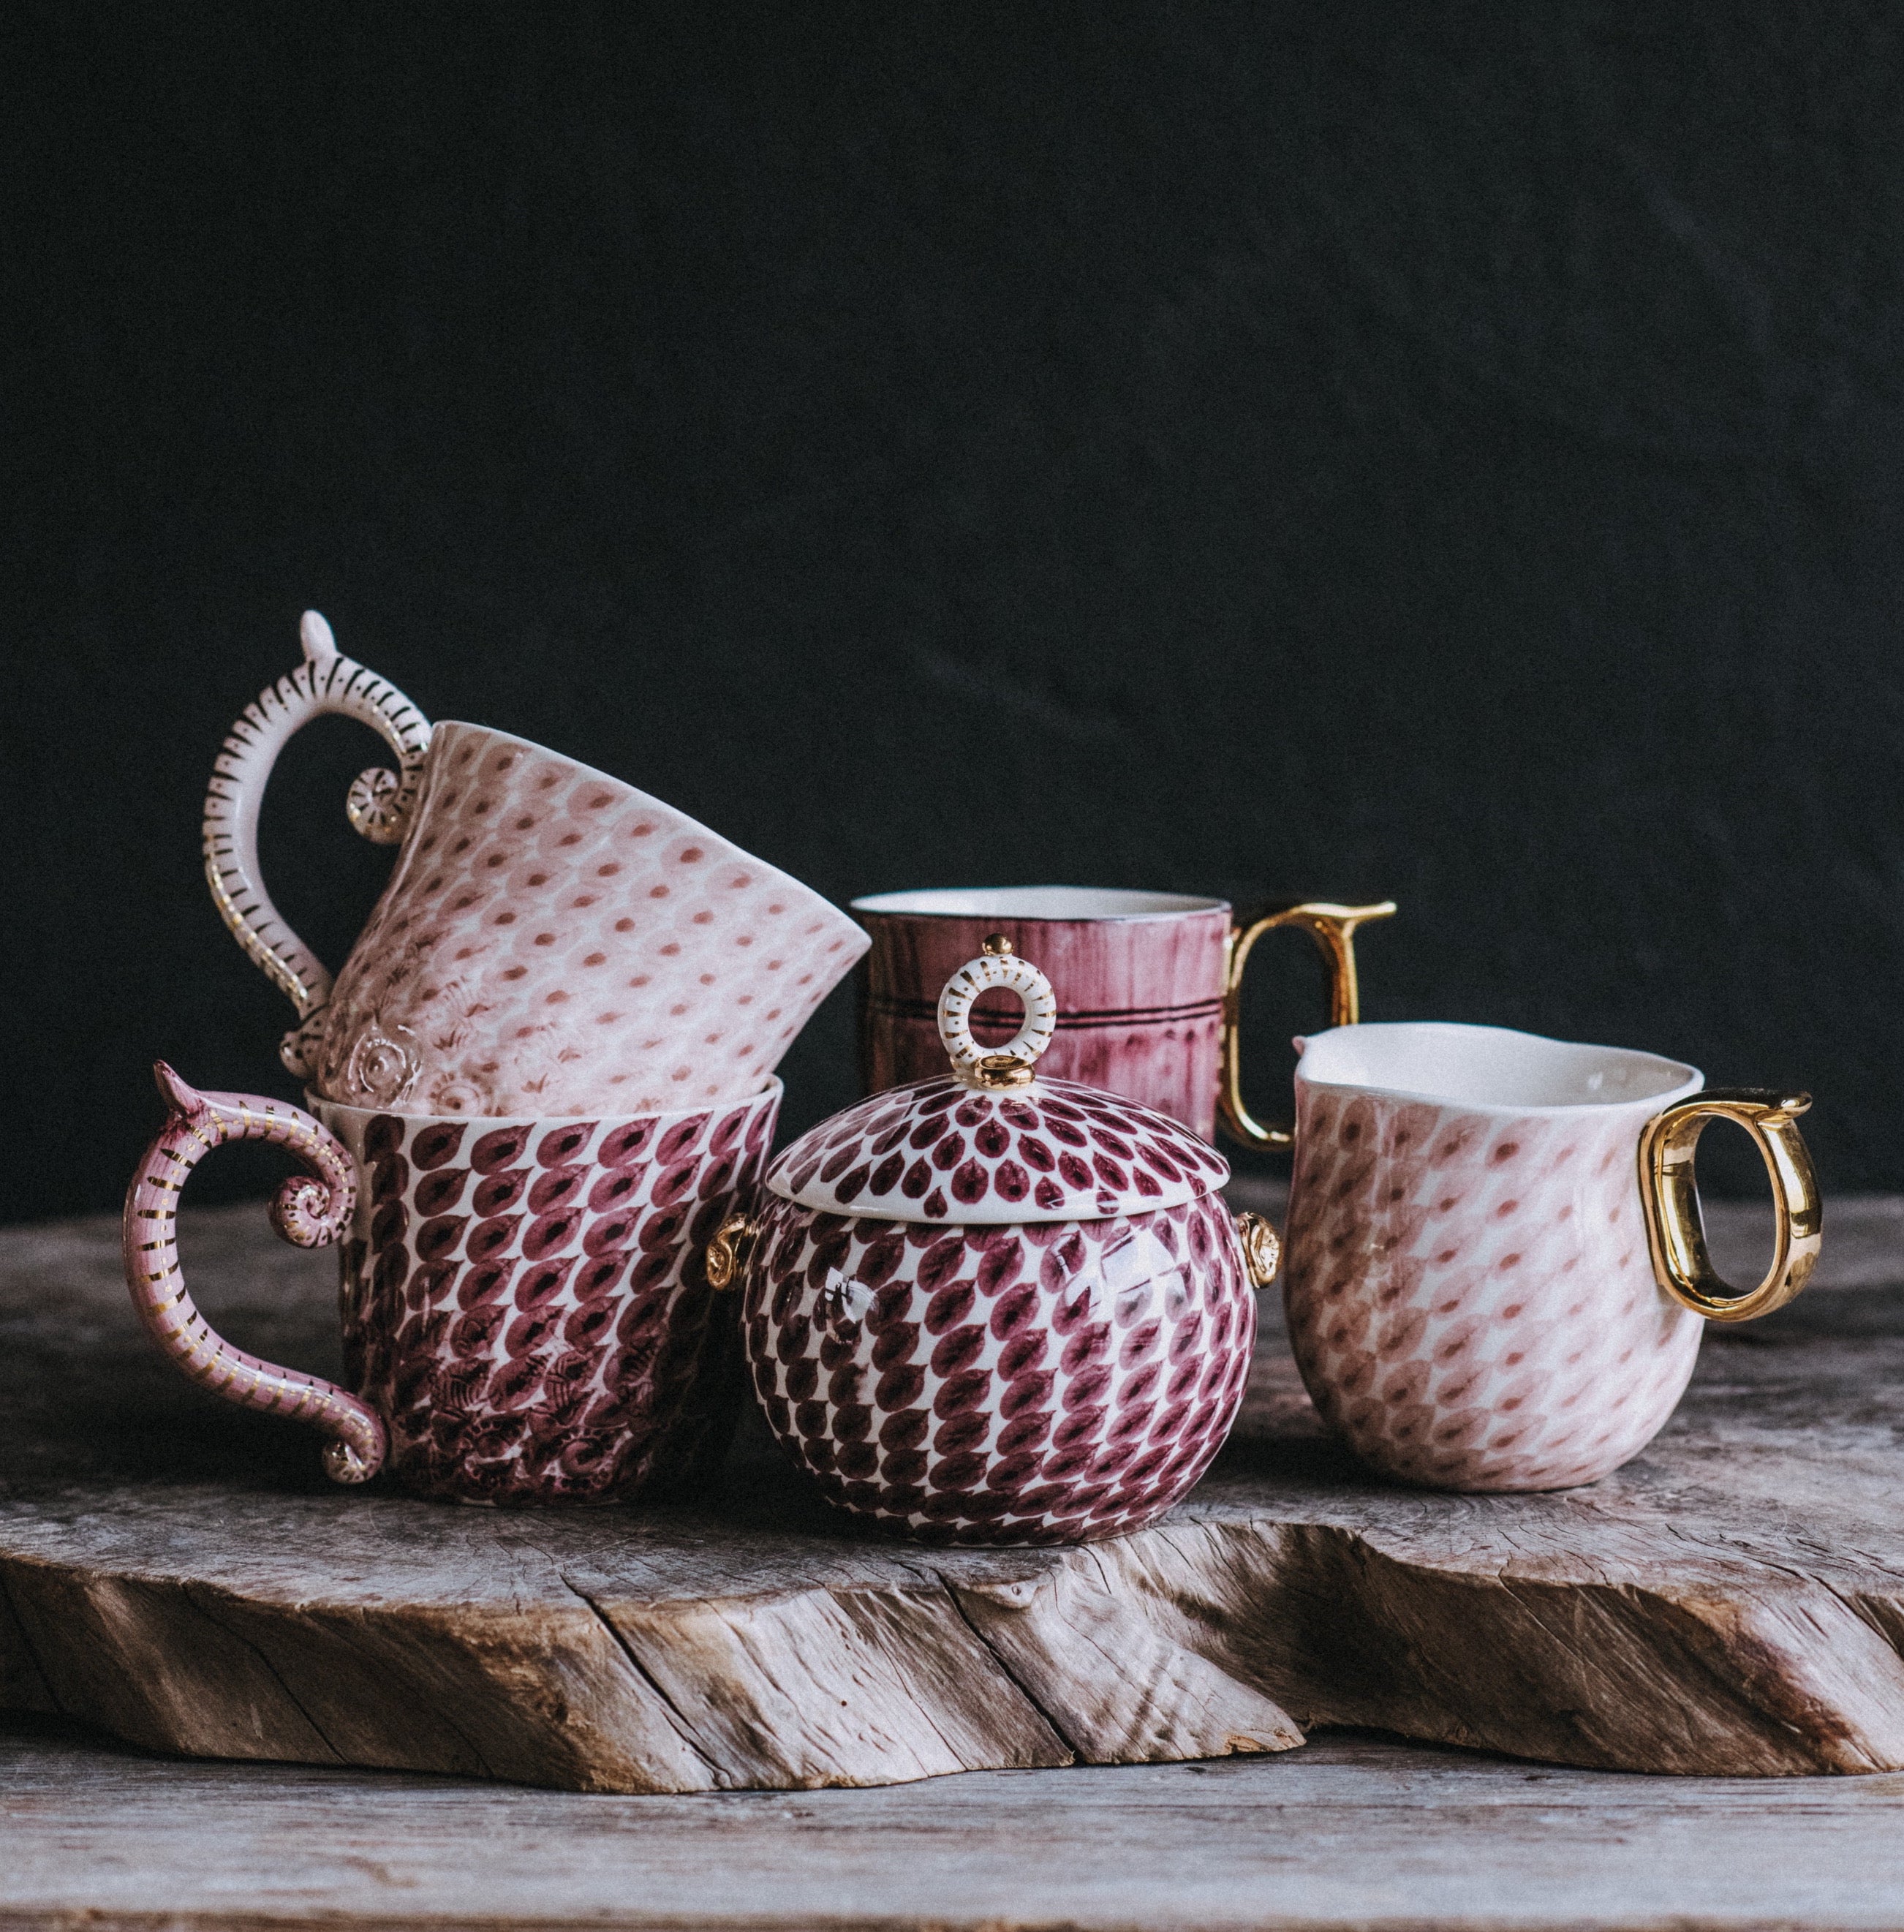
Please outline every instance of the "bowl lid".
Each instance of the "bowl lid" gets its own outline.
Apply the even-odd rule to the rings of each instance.
[[[874,1094],[806,1132],[775,1157],[765,1178],[769,1192],[809,1209],[870,1218],[954,1226],[1093,1220],[1144,1213],[1185,1202],[1221,1186],[1230,1178],[1228,1162],[1188,1127],[1147,1107],[1086,1085],[1033,1077],[1033,1065],[1054,1031],[1055,1001],[1045,976],[994,939],[985,956],[959,969],[940,996],[939,1020],[953,1072]],[[987,1052],[970,1034],[970,1006],[982,992],[1002,985],[1020,993],[1027,1016],[1018,1036],[1002,1051]]]
[[[1084,1085],[1046,1079],[1011,1092],[985,1092],[943,1076],[872,1095],[802,1135],[774,1160],[765,1180],[771,1192],[805,1207],[840,1214],[916,1222],[974,1225],[1096,1220],[1147,1212],[1184,1202],[1222,1186],[1230,1177],[1228,1162],[1189,1129],[1153,1110]]]

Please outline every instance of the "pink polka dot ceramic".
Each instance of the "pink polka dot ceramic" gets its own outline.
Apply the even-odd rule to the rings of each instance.
[[[429,1118],[313,1102],[316,1114],[256,1096],[196,1092],[162,1066],[159,1082],[171,1112],[128,1192],[125,1226],[127,1280],[148,1330],[183,1370],[226,1399],[308,1422],[328,1438],[325,1466],[336,1480],[362,1481],[385,1466],[405,1487],[425,1496],[490,1503],[599,1502],[649,1490],[702,1469],[722,1452],[744,1388],[733,1312],[712,1292],[703,1261],[708,1240],[763,1170],[781,1093],[778,1082],[739,1104],[669,1114],[563,1120]],[[350,1388],[260,1361],[223,1342],[194,1308],[178,1266],[172,1223],[181,1186],[199,1158],[223,1141],[248,1137],[277,1141],[310,1170],[285,1184],[272,1210],[279,1231],[301,1246],[341,1241],[343,1334]]]
[[[1672,1412],[1691,1376],[1705,1318],[1744,1318],[1796,1293],[1817,1251],[1816,1204],[1804,1222],[1810,1168],[1788,1120],[1805,1106],[1802,1097],[1702,1094],[1696,1070],[1650,1054],[1564,1044],[1498,1029],[1425,1024],[1344,1027],[1306,1041],[1297,1077],[1297,1150],[1285,1239],[1285,1292],[1292,1346],[1306,1384],[1324,1418],[1372,1468],[1410,1484],[1460,1490],[1543,1490],[1591,1483],[1644,1449]],[[1798,1150],[1798,1243],[1753,1296],[1730,1300],[1679,1279],[1667,1249],[1673,1226],[1642,1157],[1682,1133],[1686,1187],[1698,1128],[1721,1114]]]
[[[1153,1519],[1193,1486],[1222,1444],[1239,1406],[1255,1336],[1253,1284],[1273,1274],[1274,1236],[1253,1219],[1241,1230],[1219,1198],[1228,1164],[1176,1121],[1088,1088],[1030,1077],[1050,998],[1041,974],[1020,987],[1027,1013],[1011,1053],[972,1051],[968,1010],[974,992],[1027,974],[1022,962],[974,960],[941,1012],[955,1073],[873,1096],[793,1142],[771,1166],[759,1210],[724,1228],[711,1258],[712,1278],[742,1286],[745,1351],[757,1396],[782,1448],[837,1505],[890,1529],[932,1542],[1072,1543],[1118,1534]]]
[[[801,884],[664,803],[583,765],[502,733],[462,723],[430,727],[398,692],[343,658],[313,613],[306,621],[306,664],[265,693],[232,730],[206,803],[206,860],[215,896],[241,942],[297,1002],[303,1024],[286,1042],[286,1063],[324,1096],[348,1104],[412,1114],[551,1117],[608,1110],[624,1116],[736,1100],[759,1093],[790,1041],[869,943],[853,921]],[[259,883],[254,836],[259,800],[277,751],[302,722],[328,709],[356,715],[383,733],[403,761],[401,774],[367,773],[352,790],[351,817],[370,836],[403,842],[393,875],[335,983],[283,922]]]

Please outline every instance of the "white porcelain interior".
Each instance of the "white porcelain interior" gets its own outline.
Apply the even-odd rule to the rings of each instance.
[[[1191,913],[1228,910],[1228,902],[1219,898],[1128,890],[1063,886],[1029,886],[908,890],[862,897],[850,902],[853,911],[955,917],[1066,921],[1174,917]]]
[[[1358,1024],[1312,1035],[1300,1043],[1298,1080],[1477,1109],[1525,1112],[1645,1103],[1661,1107],[1701,1090],[1704,1076],[1690,1066],[1644,1052],[1559,1041],[1513,1030],[1450,1022]]]

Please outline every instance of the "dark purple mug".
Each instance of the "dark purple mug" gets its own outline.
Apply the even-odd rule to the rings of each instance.
[[[128,1190],[124,1225],[127,1281],[151,1337],[184,1372],[225,1400],[307,1423],[326,1438],[323,1466],[334,1480],[360,1483],[386,1468],[405,1488],[425,1496],[478,1502],[607,1502],[700,1472],[721,1452],[744,1390],[735,1317],[706,1279],[705,1244],[763,1172],[782,1090],[776,1079],[751,1098],[668,1114],[549,1119],[415,1116],[313,1101],[313,1113],[263,1096],[196,1091],[162,1064],[157,1072],[169,1114]],[[341,1245],[341,1318],[348,1387],[256,1358],[219,1336],[193,1305],[179,1266],[174,1228],[181,1188],[199,1159],[221,1143],[247,1138],[279,1144],[305,1168],[281,1186],[271,1209],[278,1232],[299,1246]]]

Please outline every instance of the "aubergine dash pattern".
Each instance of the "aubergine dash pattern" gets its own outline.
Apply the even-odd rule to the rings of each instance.
[[[1244,1390],[1256,1312],[1238,1234],[1220,1198],[1207,1194],[1141,1216],[953,1228],[827,1214],[770,1196],[762,1212],[748,1278],[745,1339],[756,1394],[783,1448],[835,1504],[888,1528],[930,1542],[1070,1543],[1120,1534],[1152,1520],[1192,1487],[1225,1439]]]
[[[820,1210],[913,1220],[997,1224],[1144,1214],[1192,1198],[1229,1179],[1228,1162],[1189,1130],[1147,1108],[1069,1082],[1042,1079],[1024,1089],[986,1092],[940,1077],[870,1096],[784,1150],[769,1172],[772,1192]]]
[[[489,1122],[376,1114],[320,1102],[319,1113],[354,1155],[361,1178],[355,1220],[343,1254],[343,1301],[346,1360],[353,1384],[387,1420],[392,1469],[406,1486],[425,1494],[498,1502],[607,1500],[692,1472],[722,1452],[744,1388],[734,1316],[705,1279],[705,1244],[765,1164],[781,1090],[778,1082],[745,1103],[700,1113],[594,1120]]]
[[[1459,1490],[1555,1490],[1594,1481],[1639,1453],[1671,1415],[1693,1372],[1704,1322],[1660,1291],[1652,1270],[1635,1168],[1639,1108],[1609,1106],[1509,1114],[1345,1090],[1299,1078],[1297,1152],[1285,1248],[1285,1290],[1292,1349],[1319,1412],[1362,1460],[1379,1472],[1415,1484]]]

